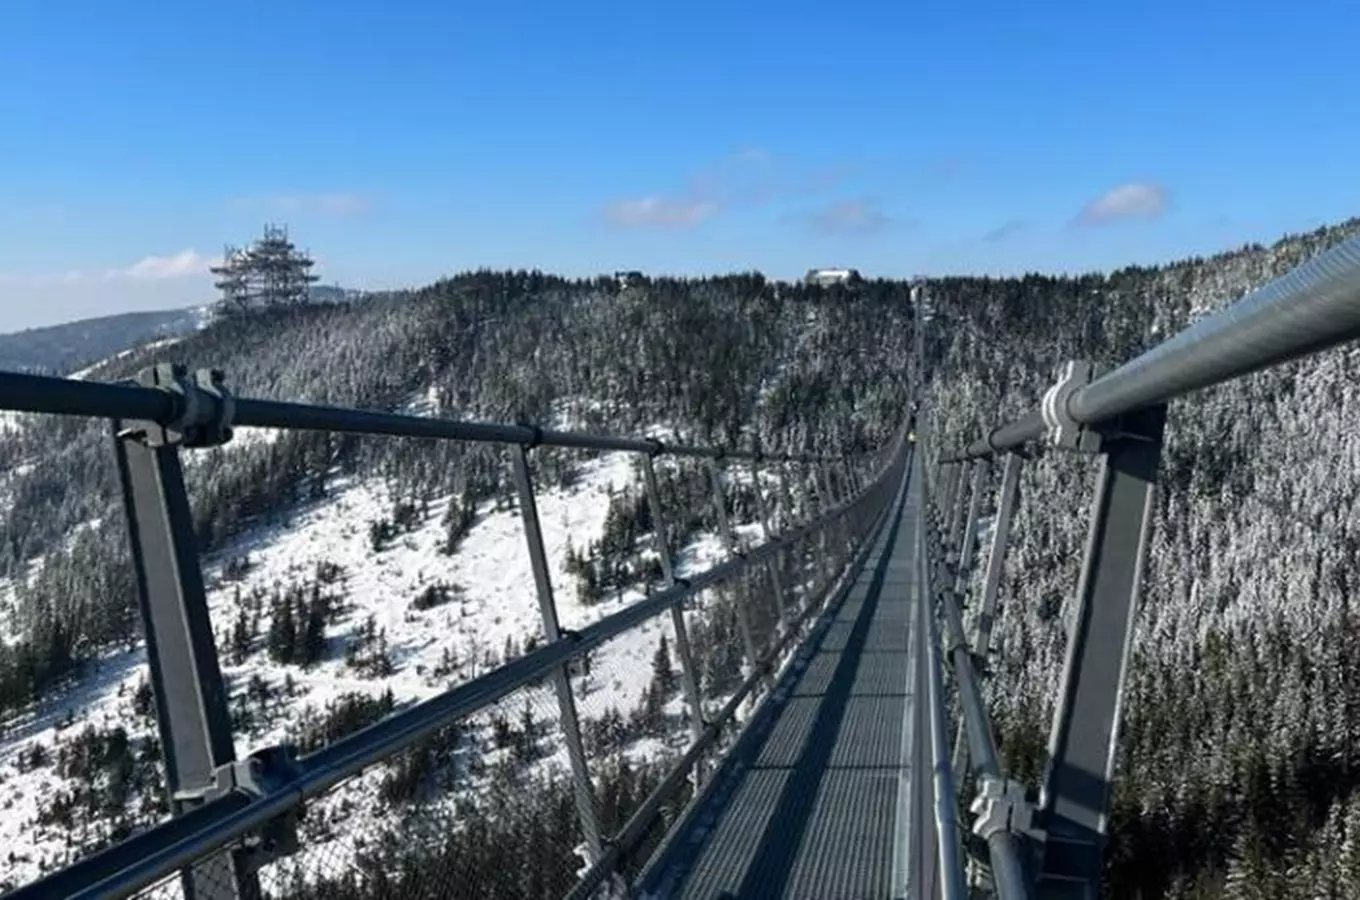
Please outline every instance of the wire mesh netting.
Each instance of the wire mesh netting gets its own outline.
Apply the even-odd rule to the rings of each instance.
[[[268,898],[513,898],[560,895],[572,885],[582,861],[577,851],[583,840],[551,682],[522,687],[465,720],[446,727],[308,803],[300,828],[300,852],[263,868],[260,881]]]
[[[231,847],[196,865],[192,873],[197,894],[270,898],[549,897],[568,893],[594,860],[632,824],[605,890],[636,875],[749,719],[800,642],[789,624],[817,608],[871,522],[856,510],[686,600],[681,609],[702,716],[695,718],[673,610],[663,611],[569,663],[562,679],[554,671],[308,800],[298,823],[298,849],[242,875],[254,863]],[[389,490],[344,521],[333,526],[378,554],[375,575],[305,552],[272,561],[233,557],[209,573],[238,750],[291,742],[304,758],[441,691],[472,681],[542,646],[540,606],[526,558],[444,566],[455,576],[464,569],[488,576],[464,583],[404,570],[401,560],[428,558],[429,542],[466,541],[467,512],[450,498],[447,509],[425,509]],[[643,470],[635,459],[592,456],[579,469],[583,488],[535,498],[554,601],[563,629],[580,629],[638,602],[667,584]],[[738,557],[848,499],[849,485],[797,467],[720,467],[721,507],[708,463],[680,460],[657,466],[658,495],[679,580]],[[688,777],[674,777],[679,761],[745,685],[746,694]],[[514,539],[517,557],[524,557],[523,507],[513,500],[479,514],[504,517],[501,546]],[[579,724],[579,758],[569,752],[558,680],[569,689],[571,715]],[[177,873],[140,892],[140,897],[181,898],[183,874]],[[358,607],[396,587],[404,596],[399,604]],[[600,538],[574,542],[584,523]],[[425,521],[440,521],[439,534],[425,534]],[[370,505],[381,520],[363,529]],[[648,801],[663,782],[666,796]]]
[[[601,834],[612,839],[625,828],[692,743],[692,715],[684,687],[684,676],[671,615],[666,612],[611,640],[592,652],[589,674],[572,681],[582,728],[583,744],[597,802],[597,818]],[[650,852],[648,847],[625,848],[625,861]],[[664,818],[675,815],[675,797],[656,813]]]

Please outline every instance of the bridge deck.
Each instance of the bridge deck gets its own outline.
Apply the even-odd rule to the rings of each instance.
[[[774,695],[723,762],[707,798],[691,810],[674,831],[641,886],[641,896],[664,898],[776,897],[859,900],[905,897],[907,848],[910,842],[913,783],[924,771],[912,765],[912,691],[916,682],[909,635],[918,589],[916,526],[920,508],[918,479],[912,477],[880,532],[856,582],[837,608],[824,615]]]

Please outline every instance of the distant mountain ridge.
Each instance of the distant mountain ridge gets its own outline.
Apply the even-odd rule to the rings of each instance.
[[[0,335],[0,370],[68,374],[134,347],[159,339],[176,338],[198,330],[211,318],[213,303],[178,309],[125,313],[80,320]],[[311,289],[312,300],[319,302],[340,302],[356,300],[363,292],[336,286],[313,285]]]
[[[131,347],[157,339],[178,337],[198,329],[209,316],[209,307],[201,306],[186,309],[128,313],[94,318],[0,335],[0,369],[67,374],[85,365],[102,360]]]

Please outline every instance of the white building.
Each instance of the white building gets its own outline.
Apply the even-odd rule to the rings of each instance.
[[[856,269],[848,268],[823,268],[809,270],[805,278],[805,283],[826,286],[837,284],[845,284],[860,280],[860,274]]]

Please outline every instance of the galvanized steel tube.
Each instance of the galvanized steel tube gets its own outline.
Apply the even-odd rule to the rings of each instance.
[[[1360,239],[1347,240],[1250,293],[1073,393],[1065,411],[1078,423],[1093,426],[1125,412],[1170,401],[1191,392],[1322,351],[1360,337]],[[1041,413],[1036,410],[969,446],[961,456],[974,457],[1009,449],[1041,436],[1045,428]]]

